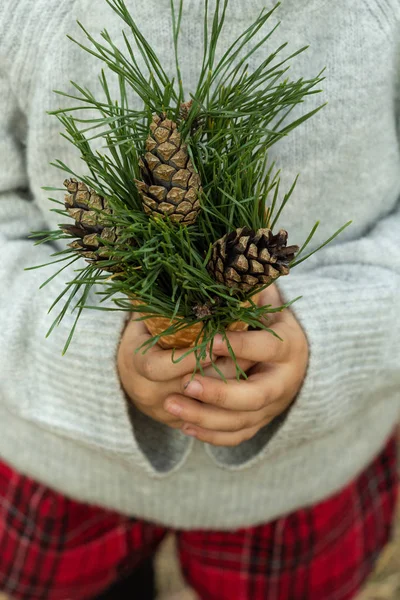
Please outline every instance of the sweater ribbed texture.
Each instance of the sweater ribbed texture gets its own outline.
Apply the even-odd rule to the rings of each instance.
[[[338,240],[278,282],[285,300],[303,296],[292,308],[310,340],[310,361],[305,382],[293,406],[285,415],[236,448],[215,448],[190,439],[130,409],[120,385],[115,364],[117,349],[126,316],[119,312],[84,311],[67,355],[60,355],[75,316],[69,314],[46,340],[45,335],[55,316],[46,310],[74,274],[67,270],[40,291],[39,286],[55,268],[25,272],[24,267],[48,262],[52,247],[33,247],[28,235],[33,230],[55,227],[59,220],[41,187],[61,184],[63,175],[48,164],[58,157],[82,174],[84,167],[73,147],[59,135],[59,122],[45,112],[66,104],[52,89],[72,91],[71,78],[99,94],[97,76],[101,65],[66,39],[67,32],[78,38],[77,18],[95,35],[105,27],[122,46],[121,23],[105,3],[85,0],[19,0],[11,6],[0,4],[0,365],[0,455],[19,470],[75,498],[174,527],[229,529],[263,522],[322,499],[340,489],[372,459],[394,427],[400,410],[400,208],[400,157],[396,125],[398,113],[400,5],[394,0],[372,0],[350,8],[347,1],[304,0],[300,9],[297,0],[284,0],[271,24],[283,23],[269,42],[269,51],[289,40],[287,53],[309,43],[311,48],[292,63],[291,77],[313,76],[326,66],[323,97],[311,97],[296,110],[298,115],[328,99],[328,106],[272,149],[271,157],[282,170],[282,189],[287,190],[297,173],[302,174],[295,192],[278,225],[289,230],[291,243],[302,243],[316,220],[321,219],[315,246],[350,218],[355,222]],[[187,91],[194,89],[202,57],[202,1],[185,0],[181,42],[182,72]],[[167,16],[159,27],[160,10],[169,15],[167,0],[127,1],[142,30],[173,74],[173,57]],[[221,53],[268,3],[264,0],[230,0]],[[89,303],[99,302],[94,292]],[[252,69],[261,51],[249,64]]]

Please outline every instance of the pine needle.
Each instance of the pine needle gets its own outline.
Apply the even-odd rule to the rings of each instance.
[[[87,168],[86,174],[77,173],[60,160],[52,162],[56,168],[81,181],[107,199],[112,209],[112,226],[122,233],[119,245],[112,249],[112,257],[96,265],[87,264],[54,301],[52,308],[68,296],[49,333],[61,322],[69,309],[76,311],[76,318],[63,350],[68,349],[82,311],[87,309],[140,311],[134,318],[145,320],[153,315],[168,317],[172,323],[162,334],[150,338],[140,350],[145,351],[159,341],[161,335],[171,335],[197,322],[203,326],[194,346],[186,352],[196,354],[197,367],[217,332],[225,335],[226,328],[236,320],[270,331],[263,321],[268,314],[286,308],[258,307],[251,300],[254,290],[246,294],[228,289],[214,280],[207,270],[212,244],[229,232],[241,227],[273,229],[295,191],[296,181],[281,199],[280,174],[268,157],[269,148],[317,113],[319,107],[299,117],[294,116],[296,107],[321,90],[322,72],[307,80],[291,80],[286,70],[306,47],[284,56],[286,43],[270,51],[275,31],[279,25],[269,26],[278,6],[262,11],[250,26],[216,60],[230,0],[216,0],[214,9],[204,0],[203,57],[198,83],[185,100],[192,100],[192,106],[186,120],[179,116],[185,88],[180,67],[179,41],[185,9],[183,0],[170,0],[172,26],[171,40],[175,61],[175,78],[168,77],[166,67],[138,26],[123,0],[105,0],[124,25],[122,48],[117,45],[105,29],[97,39],[79,22],[79,27],[86,39],[84,43],[69,36],[72,41],[99,61],[101,94],[97,95],[73,81],[73,93],[55,92],[71,105],[51,112],[63,127],[62,135],[77,148]],[[153,113],[162,114],[178,122],[179,131],[186,142],[192,162],[202,181],[201,212],[196,224],[185,228],[169,221],[151,218],[144,214],[134,179],[140,178],[139,159],[143,153]],[[303,256],[315,233],[315,225],[292,265],[298,265],[335,238],[347,224],[322,244]],[[41,243],[65,241],[65,232],[60,230],[36,233]],[[207,304],[212,307],[209,315],[197,321],[192,307]],[[251,72],[248,65],[260,47],[265,57]],[[92,288],[103,298],[98,306],[89,306],[87,301]],[[132,92],[143,103],[139,110],[128,106]],[[122,270],[111,276],[100,269],[116,264]],[[59,185],[43,189],[59,193]],[[140,306],[132,307],[132,297],[140,301]],[[237,364],[237,378],[245,376]],[[44,285],[60,273],[69,263],[47,280]],[[105,299],[111,299],[115,304],[104,306]],[[85,118],[85,110],[90,110],[90,117]],[[119,90],[116,98],[111,90]]]

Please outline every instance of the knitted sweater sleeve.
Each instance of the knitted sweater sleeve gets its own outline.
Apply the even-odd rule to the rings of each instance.
[[[291,308],[308,338],[310,353],[308,369],[301,389],[290,409],[260,431],[253,439],[235,448],[207,448],[209,455],[221,466],[232,470],[248,468],[266,457],[293,447],[301,448],[302,444],[321,437],[333,436],[340,427],[352,420],[356,424],[358,417],[378,399],[397,397],[399,416],[400,412],[400,207],[400,199],[390,214],[386,214],[360,238],[343,242],[339,238],[335,244],[326,247],[305,263],[292,271],[290,276],[279,279],[278,286],[285,302],[301,297]],[[397,124],[398,139],[400,130],[400,84],[394,98],[394,120]]]
[[[281,451],[294,445],[300,446],[309,440],[324,436],[334,435],[335,430],[347,421],[353,419],[379,397],[391,396],[396,389],[400,410],[400,324],[399,319],[400,297],[400,207],[391,214],[377,223],[371,232],[360,239],[336,245],[321,251],[314,269],[291,273],[290,277],[279,279],[279,287],[285,302],[303,296],[293,305],[292,310],[305,331],[309,342],[310,356],[307,374],[301,390],[292,406],[286,413],[263,429],[251,440],[231,449],[209,447],[208,451],[217,462],[231,469],[248,467],[268,453]]]
[[[68,269],[40,291],[40,284],[56,271],[54,267],[23,272],[25,267],[48,263],[54,248],[44,245],[33,248],[33,241],[28,239],[30,232],[47,229],[46,220],[31,195],[24,150],[24,115],[18,110],[17,101],[3,72],[0,76],[0,255],[0,362],[2,371],[0,381],[0,402],[19,417],[38,423],[38,437],[42,426],[56,436],[65,436],[109,455],[111,460],[127,461],[155,476],[175,469],[184,453],[186,441],[181,434],[176,444],[170,444],[170,437],[178,434],[154,422],[131,417],[128,402],[121,388],[116,367],[116,353],[126,319],[123,313],[113,312],[83,311],[72,344],[64,357],[61,352],[75,317],[68,314],[46,341],[45,336],[56,314],[47,315],[48,306],[63,290],[75,273]],[[158,462],[151,449],[158,445],[153,440],[163,438],[163,455]],[[136,435],[138,427],[144,429]],[[96,303],[96,296],[89,301]],[[169,453],[169,446],[175,449]]]

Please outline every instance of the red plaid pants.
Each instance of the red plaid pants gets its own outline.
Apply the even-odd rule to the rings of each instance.
[[[389,539],[395,512],[397,491],[396,440],[393,436],[374,461],[348,486],[330,498],[314,506],[302,509],[267,524],[230,532],[206,531],[176,531],[179,553],[185,577],[203,600],[346,600],[354,597],[373,568],[379,553]],[[0,462],[0,589],[18,600],[81,600],[93,598],[113,583],[132,572],[142,560],[152,555],[167,532],[165,528],[72,500],[18,473],[5,464]],[[132,600],[140,600],[132,592]]]

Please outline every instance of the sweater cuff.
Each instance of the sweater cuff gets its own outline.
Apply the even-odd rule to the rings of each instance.
[[[136,441],[144,456],[152,467],[159,475],[166,474],[173,474],[182,467],[191,452],[195,440],[187,437],[180,431],[158,422],[141,413],[133,404],[129,406],[129,412]]]
[[[291,308],[308,337],[310,353],[307,374],[296,400],[286,412],[258,432],[254,438],[234,448],[207,447],[207,453],[219,466],[234,470],[248,468],[264,457],[277,455],[293,447],[300,447],[339,428],[347,421],[354,419],[378,397],[385,394],[385,380],[388,389],[394,385],[400,385],[400,375],[394,350],[397,346],[398,329],[394,299],[400,295],[395,278],[390,275],[382,281],[382,273],[368,273],[373,278],[361,286],[351,283],[351,267],[345,282],[332,277],[333,268],[329,278],[308,274],[294,275],[279,281],[279,287],[284,303],[303,295]],[[359,267],[354,265],[355,272]]]
[[[121,311],[102,311],[86,309],[82,312],[71,343],[65,355],[61,356],[62,350],[75,319],[75,313],[66,315],[61,323],[48,338],[43,339],[57,313],[45,314],[50,300],[60,294],[60,280],[36,292],[40,284],[46,277],[43,270],[24,273],[27,290],[34,290],[38,318],[25,329],[28,380],[32,383],[23,395],[17,384],[15,398],[9,400],[11,409],[19,412],[22,417],[37,424],[46,430],[112,456],[119,461],[138,465],[152,477],[165,476],[180,466],[189,450],[190,442],[182,433],[161,431],[162,426],[136,413],[127,399],[120,383],[117,367],[117,351],[126,322],[126,313]],[[31,297],[21,298],[21,314],[28,314]],[[98,305],[97,297],[93,293],[87,304]],[[116,308],[110,300],[108,306]],[[28,281],[31,277],[37,281]]]

